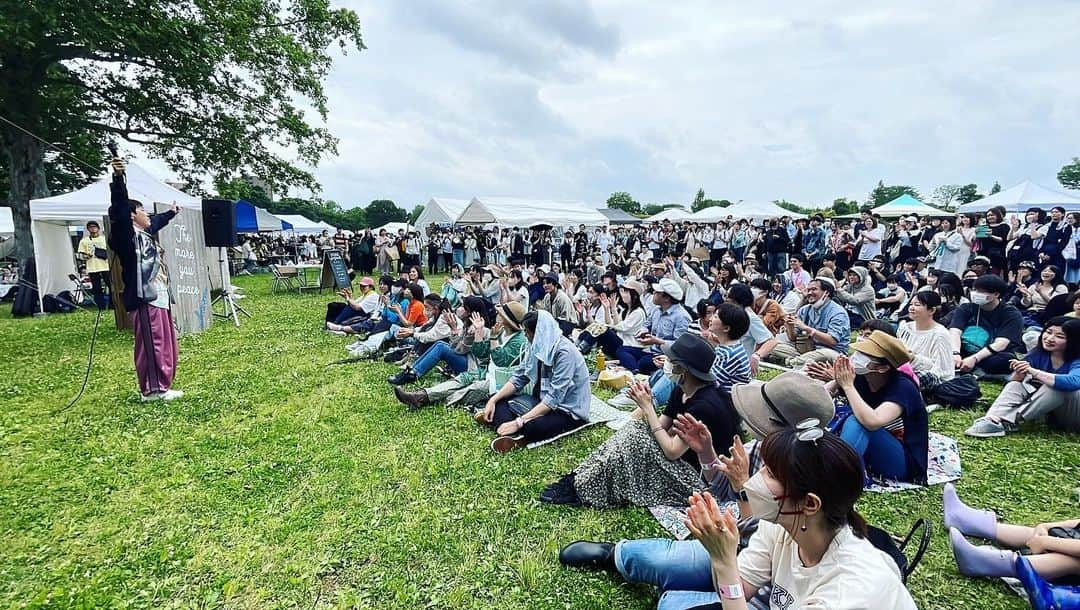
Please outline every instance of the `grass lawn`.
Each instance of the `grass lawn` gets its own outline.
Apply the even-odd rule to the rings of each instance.
[[[653,592],[608,576],[561,569],[557,549],[579,538],[606,540],[666,535],[643,509],[597,511],[547,506],[535,500],[544,486],[572,468],[610,433],[602,426],[541,448],[498,457],[487,448],[492,434],[479,428],[462,412],[437,407],[410,414],[397,404],[385,380],[394,367],[378,362],[327,368],[326,363],[342,357],[344,340],[319,330],[328,295],[269,294],[269,275],[238,279],[249,296],[242,304],[255,315],[238,329],[220,322],[205,334],[183,338],[177,387],[187,393],[180,402],[143,404],[136,393],[130,337],[111,329],[111,317],[103,320],[87,395],[69,411],[56,413],[79,390],[94,315],[87,313],[14,320],[5,305],[0,320],[0,604],[7,607],[554,608],[652,608]],[[975,412],[932,413],[931,428],[959,439],[965,473],[958,486],[962,498],[1022,524],[1076,517],[1080,450],[1079,440],[1042,429],[1004,439],[978,441],[961,435]],[[920,608],[1021,608],[1025,605],[997,582],[964,578],[956,572],[941,523],[940,486],[918,492],[866,496],[859,507],[872,523],[900,533],[921,515],[933,519],[936,530],[931,550],[909,583]]]

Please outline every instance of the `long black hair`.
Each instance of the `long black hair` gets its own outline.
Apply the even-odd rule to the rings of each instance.
[[[821,512],[830,528],[837,529],[848,524],[857,536],[866,538],[866,522],[854,508],[863,491],[864,473],[861,459],[850,446],[833,433],[825,431],[821,438],[809,441],[799,440],[800,430],[788,427],[771,433],[762,443],[761,456],[772,475],[782,486],[786,501],[796,504],[812,492],[821,499]]]
[[[495,311],[490,301],[478,296],[467,296],[462,299],[462,304],[467,314],[478,313],[484,318],[485,326],[490,327],[494,325],[495,317]]]
[[[1080,319],[1063,316],[1056,316],[1045,323],[1036,345],[1034,349],[1041,352],[1045,353],[1042,343],[1043,335],[1052,327],[1056,326],[1061,327],[1066,337],[1066,348],[1064,354],[1064,358],[1067,363],[1080,359]]]

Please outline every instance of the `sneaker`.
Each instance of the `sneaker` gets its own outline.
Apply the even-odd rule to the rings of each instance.
[[[163,392],[147,394],[141,396],[141,402],[148,402],[162,400],[164,395]]]
[[[976,420],[965,432],[966,435],[980,438],[1003,437],[1006,433],[1006,429],[1002,422],[997,422],[985,416]]]
[[[928,414],[936,411],[942,408],[942,405],[939,403],[932,403],[926,405],[926,410]]]
[[[407,369],[387,378],[388,383],[395,386],[410,384],[417,382],[417,375],[409,369]]]
[[[343,336],[341,337],[347,336],[347,333],[343,331],[339,330],[328,330],[327,332],[332,335],[337,336]]]
[[[523,436],[512,437],[508,436],[501,436],[491,441],[490,448],[497,453],[504,454],[523,446],[526,444]]]
[[[606,401],[608,404],[615,407],[634,407],[638,404],[626,394],[620,394]]]
[[[161,399],[165,401],[169,401],[181,398],[183,397],[184,393],[183,391],[170,389],[163,393]]]

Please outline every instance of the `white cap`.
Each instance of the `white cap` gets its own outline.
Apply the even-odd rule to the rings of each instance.
[[[669,278],[663,278],[651,285],[654,292],[662,292],[669,295],[673,299],[680,302],[684,296],[683,288],[674,280]]]

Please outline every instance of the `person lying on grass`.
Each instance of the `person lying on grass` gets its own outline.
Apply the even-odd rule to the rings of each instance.
[[[715,359],[713,348],[701,336],[686,332],[672,344],[663,346],[665,356],[664,375],[675,387],[663,416],[656,413],[656,403],[649,385],[635,382],[630,392],[644,418],[631,421],[600,446],[573,471],[548,488],[541,496],[542,501],[558,504],[585,505],[601,508],[615,507],[629,504],[638,506],[679,505],[693,492],[704,488],[699,473],[701,466],[689,445],[676,434],[673,427],[675,419],[679,414],[688,413],[704,423],[717,441],[716,452],[723,452],[728,439],[737,434],[739,417],[732,404],[730,393],[720,390],[711,367]],[[746,317],[736,306],[730,306],[736,311]]]
[[[1080,320],[1059,316],[1048,321],[1040,336],[1037,346],[1022,360],[1011,360],[1010,364],[1013,374],[985,415],[977,420],[965,431],[966,435],[983,438],[1003,436],[1007,433],[1019,431],[1021,422],[1046,419],[1053,427],[1073,433],[1080,432]]]
[[[588,368],[580,352],[569,339],[563,336],[557,321],[546,310],[528,313],[521,322],[530,345],[528,355],[506,384],[487,400],[484,410],[475,416],[478,423],[495,428],[499,436],[490,443],[494,452],[505,453],[527,444],[549,439],[579,427],[588,422],[591,402],[591,391]],[[534,393],[524,395],[519,392],[528,385],[532,385]]]
[[[412,410],[432,403],[458,404],[470,404],[486,400],[489,394],[489,368],[493,366],[500,370],[512,369],[521,363],[527,352],[529,346],[521,326],[528,310],[516,300],[496,307],[497,316],[494,324],[489,324],[479,310],[469,313],[470,326],[460,325],[463,331],[454,336],[456,340],[444,347],[437,345],[420,357],[412,367],[413,375],[422,376],[440,360],[457,373],[455,377],[426,389],[408,393],[398,386],[394,388],[396,398]],[[471,300],[487,303],[478,297],[466,297],[464,309],[469,310]],[[469,369],[470,357],[475,363],[475,368]]]
[[[968,507],[959,499],[954,486],[950,482],[944,488],[944,522],[949,531],[950,543],[959,571],[968,577],[1016,577],[1016,560],[1018,552],[989,546],[976,546],[966,541],[965,536],[981,538],[1011,549],[1020,549],[1039,576],[1056,584],[1080,585],[1080,518],[1050,523],[1043,523],[1033,527],[1000,523],[994,512]]]
[[[801,372],[788,371],[767,382],[755,381],[735,386],[732,393],[733,403],[753,439],[744,445],[739,437],[735,435],[728,456],[718,457],[709,428],[689,414],[678,415],[674,424],[674,431],[696,454],[702,466],[701,475],[713,497],[723,504],[737,504],[740,514],[739,527],[745,536],[753,532],[758,524],[744,491],[747,481],[762,468],[761,440],[777,430],[805,421],[816,421],[820,427],[832,419],[834,410],[832,398],[822,385],[813,383]],[[699,541],[650,538],[613,543],[578,541],[567,545],[560,553],[559,559],[563,565],[616,572],[629,582],[644,582],[658,587],[662,593],[670,589],[712,592],[709,555]]]

